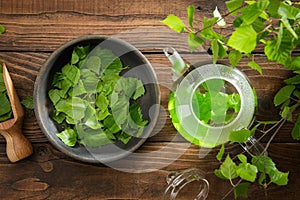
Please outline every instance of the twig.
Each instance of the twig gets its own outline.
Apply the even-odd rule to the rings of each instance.
[[[195,32],[195,34],[197,34],[202,31],[204,30],[212,27],[222,20],[223,20],[231,14],[244,7],[245,7],[246,4],[243,4],[243,5],[235,9],[230,12],[228,12],[223,15],[222,16],[222,17],[215,22],[215,23],[208,26],[202,28]]]
[[[275,137],[279,131],[286,121],[288,119],[284,118],[283,117],[284,120],[282,122],[273,134],[266,145],[262,153],[260,154],[262,155],[266,152],[270,145],[272,141]]]
[[[266,136],[267,134],[275,128],[281,123],[286,120],[285,118],[281,118],[277,123],[272,126],[272,127],[265,131],[263,131],[263,135],[257,139],[258,142],[262,140],[262,138]]]

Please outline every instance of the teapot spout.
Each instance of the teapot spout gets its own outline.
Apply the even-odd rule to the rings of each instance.
[[[185,72],[188,67],[188,66],[183,60],[177,51],[172,47],[167,47],[163,49],[165,55],[171,63],[172,65],[172,77],[173,81],[175,81]]]

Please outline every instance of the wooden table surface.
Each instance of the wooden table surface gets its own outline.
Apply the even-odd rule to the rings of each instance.
[[[0,0],[0,23],[6,27],[6,33],[0,36],[0,57],[7,65],[18,94],[21,100],[33,95],[34,83],[41,67],[51,53],[61,45],[70,40],[86,34],[99,34],[116,36],[125,40],[138,48],[147,58],[151,63],[156,73],[160,86],[162,98],[161,103],[162,107],[158,123],[152,136],[133,154],[115,163],[108,165],[83,163],[70,158],[53,147],[41,131],[34,115],[34,111],[26,109],[23,129],[24,135],[33,143],[34,151],[32,156],[16,163],[10,163],[6,156],[5,149],[6,144],[4,138],[0,135],[0,199],[157,199],[161,199],[167,185],[165,178],[170,171],[195,167],[204,170],[207,178],[210,183],[210,189],[208,199],[233,199],[233,194],[229,192],[231,188],[229,183],[215,177],[213,171],[220,165],[215,158],[218,149],[207,149],[192,145],[181,138],[173,127],[167,111],[167,100],[172,84],[170,73],[170,65],[163,53],[162,48],[169,46],[173,46],[180,52],[186,60],[192,63],[204,59],[211,59],[206,54],[200,53],[190,54],[187,45],[185,36],[172,32],[159,21],[172,12],[186,20],[186,7],[193,4],[196,8],[196,18],[200,19],[204,16],[211,17],[211,14],[217,4],[221,12],[225,12],[224,0],[176,0],[172,1],[154,0],[101,0],[36,0],[32,1],[18,0]],[[288,185],[283,187],[270,185],[266,191],[256,184],[251,185],[249,193],[249,199],[299,199],[300,193],[300,143],[291,138],[292,123],[286,123],[273,141],[269,149],[269,154],[277,164],[280,170],[290,172]],[[258,118],[262,120],[278,120],[278,110],[273,105],[272,100],[275,93],[283,84],[283,80],[292,74],[280,65],[267,62],[262,54],[262,50],[258,48],[256,60],[263,68],[263,76],[246,67],[247,63],[246,59],[237,67],[246,73],[257,92],[259,103]],[[239,145],[229,143],[226,147],[229,153],[235,154],[242,151]],[[187,194],[183,199],[190,199]]]

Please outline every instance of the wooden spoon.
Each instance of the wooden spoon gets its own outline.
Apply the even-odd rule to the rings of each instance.
[[[8,96],[11,104],[13,114],[13,118],[0,123],[0,132],[5,138],[7,143],[6,148],[7,156],[11,162],[16,162],[31,155],[33,151],[31,143],[26,139],[22,133],[22,129],[24,113],[23,109],[16,92],[12,82],[11,78],[7,69],[5,63],[2,63],[4,80],[7,91]]]

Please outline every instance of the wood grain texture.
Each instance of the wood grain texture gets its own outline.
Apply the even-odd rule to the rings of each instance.
[[[0,23],[6,27],[7,31],[2,37],[0,45],[0,50],[11,50],[22,51],[26,50],[39,51],[52,51],[65,42],[81,35],[90,34],[102,34],[109,35],[118,34],[134,29],[144,27],[148,28],[152,31],[147,33],[148,37],[153,31],[157,36],[161,30],[168,29],[159,21],[166,17],[169,13],[173,13],[181,17],[187,22],[186,12],[186,8],[189,4],[199,8],[195,13],[195,18],[202,19],[204,15],[209,16],[210,11],[217,5],[220,9],[225,9],[225,2],[209,2],[204,0],[196,1],[186,1],[170,2],[158,0],[153,1],[141,0],[143,1],[134,0],[129,2],[124,0],[120,1],[95,1],[74,1],[70,0],[56,1],[51,1],[40,0],[27,3],[23,0],[13,0],[11,1],[0,1],[1,15]],[[176,40],[176,34],[170,32],[168,35],[163,35],[160,41],[172,40]],[[148,41],[139,37],[140,42]]]
[[[35,154],[28,159],[16,164],[11,164],[7,161],[3,159],[0,160],[0,169],[1,180],[0,197],[10,199],[19,198],[48,199],[52,199],[64,197],[68,199],[120,199],[160,199],[167,185],[165,179],[169,171],[185,169],[191,166],[200,168],[205,171],[207,179],[209,180],[211,185],[210,194],[208,199],[222,199],[226,193],[230,191],[230,187],[226,182],[216,178],[213,174],[214,169],[218,168],[218,163],[215,162],[216,149],[209,151],[190,144],[185,153],[176,160],[165,167],[152,172],[147,172],[147,170],[152,170],[154,166],[168,164],[169,162],[168,158],[163,156],[151,157],[145,154],[170,144],[168,143],[148,143],[142,146],[136,153],[142,155],[133,155],[119,161],[118,166],[123,166],[123,169],[119,169],[109,168],[101,164],[84,164],[67,157],[48,144],[34,144]],[[290,184],[282,189],[272,185],[266,191],[269,199],[282,199],[282,195],[289,194],[290,199],[295,199],[300,193],[294,186],[300,184],[300,175],[297,173],[300,166],[300,161],[298,155],[300,151],[299,145],[291,144],[273,144],[268,152],[278,164],[278,168],[288,171],[292,174],[289,181]],[[254,184],[250,189],[251,194],[249,199],[263,198],[264,192],[262,188]],[[130,173],[126,172],[126,166],[133,161],[136,169],[141,168],[145,171],[138,173]],[[227,152],[233,155],[241,152],[241,148],[237,145],[226,145]],[[168,152],[174,152],[179,149],[185,149],[184,144],[174,143],[174,146],[169,148]],[[48,172],[42,167],[46,163],[51,163],[52,167]],[[232,193],[225,199],[232,199]],[[206,154],[203,159],[199,159],[199,156]],[[17,173],[13,176],[9,175],[12,172]]]
[[[160,0],[105,0],[101,1],[95,0],[36,0],[32,1],[20,0],[1,0],[0,5],[0,23],[6,27],[6,33],[0,36],[0,57],[7,65],[18,94],[21,100],[33,95],[34,83],[41,67],[53,51],[66,42],[74,38],[87,34],[103,34],[121,38],[135,46],[147,57],[156,72],[162,95],[162,108],[158,122],[152,137],[133,154],[110,165],[82,163],[68,157],[53,147],[39,128],[33,111],[25,109],[25,117],[23,127],[23,134],[33,143],[34,154],[28,158],[12,165],[8,160],[5,153],[5,139],[0,136],[0,199],[150,199],[161,199],[166,185],[165,179],[169,171],[197,167],[205,171],[211,186],[208,200],[233,199],[233,193],[224,198],[231,188],[229,183],[216,178],[212,172],[220,165],[215,159],[218,149],[204,149],[188,143],[178,135],[172,124],[167,111],[168,96],[173,85],[170,73],[170,65],[163,53],[163,48],[171,46],[176,48],[187,62],[193,64],[211,58],[206,53],[206,49],[200,49],[194,54],[189,53],[186,35],[179,34],[169,30],[160,21],[171,13],[178,15],[186,22],[186,6],[192,5],[196,6],[195,19],[201,19],[205,16],[209,17],[217,5],[221,13],[225,12],[225,1],[187,0],[166,1]],[[255,184],[250,187],[249,199],[298,199],[299,195],[300,176],[299,172],[300,164],[300,143],[292,139],[290,133],[294,123],[286,123],[273,141],[268,152],[281,170],[290,172],[289,185],[284,187],[280,187],[272,185],[265,191]],[[291,72],[279,65],[267,61],[260,47],[256,49],[255,61],[263,67],[263,76],[247,67],[248,59],[244,57],[238,68],[246,74],[257,92],[259,105],[256,115],[259,120],[279,120],[278,109],[273,106],[273,96],[283,84],[284,79],[291,76]],[[239,145],[226,144],[226,152],[235,155],[242,151]],[[224,33],[228,32],[228,28],[219,30]],[[264,145],[270,136],[262,140]],[[182,199],[189,199],[188,194]]]

